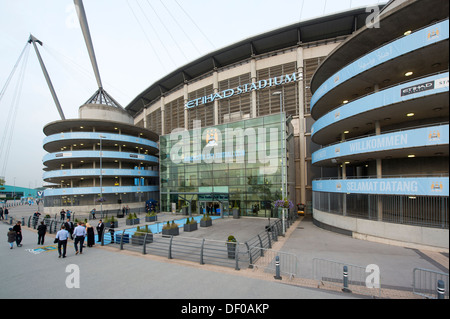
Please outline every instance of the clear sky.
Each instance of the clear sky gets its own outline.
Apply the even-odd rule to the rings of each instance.
[[[172,71],[208,53],[252,36],[297,22],[358,7],[366,7],[388,1],[367,0],[153,0],[83,0],[104,89],[124,107],[146,88]],[[73,0],[0,0],[0,176],[5,176],[6,184],[32,188],[42,186],[42,157],[46,154],[41,145],[44,138],[43,127],[47,124],[61,119],[52,98],[33,48],[26,43],[31,33],[44,44],[38,47],[56,91],[66,119],[78,118],[78,109],[98,89],[74,6]],[[24,55],[7,87],[7,81],[24,47]]]

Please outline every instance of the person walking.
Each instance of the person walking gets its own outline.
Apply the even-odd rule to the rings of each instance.
[[[4,218],[3,209],[4,208],[0,207],[0,220],[3,220]]]
[[[96,215],[96,210],[94,207],[91,211],[92,218],[90,219],[96,219],[95,213]]]
[[[86,229],[81,224],[81,222],[78,222],[77,224],[77,228],[76,226],[73,233],[74,239],[74,247],[76,251],[76,254],[78,254],[78,243],[80,243],[80,254],[82,254],[83,248],[84,239],[86,235]]]
[[[66,257],[67,243],[70,233],[66,230],[64,225],[62,225],[61,228],[61,230],[57,232],[55,239],[58,243],[58,249],[59,257],[57,258],[61,258],[61,255],[64,259]],[[61,252],[61,247],[63,248],[62,253],[62,255]]]
[[[66,222],[64,223],[65,229],[69,232],[71,240],[72,238],[73,240],[73,237],[74,225],[72,221],[70,221],[70,218],[67,218]]]
[[[16,224],[13,228],[13,229],[16,233],[16,241],[17,247],[22,247],[22,246],[21,242],[23,238],[22,235],[21,226],[21,222],[19,221],[18,220]]]
[[[65,217],[65,213],[66,214],[63,208],[60,212],[60,221],[64,221]]]
[[[101,219],[100,218],[98,225],[96,227],[98,235],[98,239],[97,242],[101,242],[103,234],[104,228],[105,227]]]
[[[41,221],[40,224],[37,229],[38,235],[38,245],[43,245],[47,227],[43,221]]]
[[[7,222],[8,220],[8,216],[9,212],[7,208],[5,206],[4,211],[4,217]]]
[[[16,232],[12,229],[14,228],[9,228],[9,230],[7,234],[8,242],[10,246],[10,249],[13,249],[13,245],[16,240]]]
[[[95,239],[94,228],[88,223],[86,223],[87,242],[87,247],[93,247],[95,244]]]

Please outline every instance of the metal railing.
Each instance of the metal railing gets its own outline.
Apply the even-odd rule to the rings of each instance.
[[[430,227],[444,229],[449,229],[449,208],[448,197],[436,196],[418,196],[396,195],[353,194],[346,194],[314,191],[313,194],[313,208],[325,212],[340,215],[371,220],[408,225]],[[379,213],[380,207],[382,213]]]
[[[245,244],[237,242],[229,242],[202,238],[198,238],[179,236],[170,236],[159,234],[134,232],[127,229],[113,232],[107,231],[103,234],[102,244],[113,244],[118,245],[118,249],[135,251],[144,254],[151,254],[166,257],[169,259],[176,259],[192,261],[201,264],[209,264],[232,267],[239,271],[241,267],[249,267],[248,256]]]
[[[437,299],[442,298],[449,299],[449,274],[444,273],[420,268],[414,268],[413,273],[413,293],[424,297],[428,299]],[[439,281],[441,281],[442,286],[439,285]]]
[[[278,236],[282,236],[282,222],[278,219],[262,232],[244,243],[232,243],[225,241],[179,236],[169,236],[158,233],[154,233],[137,232],[135,228],[117,230],[113,229],[106,230],[103,234],[101,241],[103,245],[113,244],[118,245],[121,250],[130,250],[139,252],[143,254],[151,254],[166,257],[169,259],[178,259],[192,261],[202,264],[211,264],[215,265],[233,267],[237,270],[243,267],[250,267],[256,263],[258,259],[264,256],[264,249],[268,249],[272,247],[272,243],[278,240]],[[286,223],[286,227],[291,226],[292,220],[287,219]]]
[[[298,259],[295,254],[258,247],[249,247],[253,250],[258,252],[258,257],[256,261],[250,262],[250,266],[257,269],[261,269],[265,272],[277,274],[278,273],[286,275],[291,279],[298,275]]]
[[[381,296],[381,278],[378,278],[378,287],[369,288],[366,282],[368,274],[365,267],[323,259],[315,258],[313,260],[313,279],[325,285],[329,285],[341,288],[343,292],[356,292],[361,294],[379,297]]]

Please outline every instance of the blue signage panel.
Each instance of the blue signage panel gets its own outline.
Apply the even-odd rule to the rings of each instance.
[[[336,73],[323,83],[313,95],[310,103],[312,109],[319,99],[334,88],[357,75],[366,71],[376,66],[405,54],[447,39],[449,38],[449,19],[408,35],[392,42],[368,54],[348,65]]]
[[[347,156],[354,154],[369,153],[397,149],[449,144],[449,124],[441,125],[396,132],[363,138],[357,139],[329,146],[317,151],[312,154],[312,163],[335,158]]]
[[[371,94],[340,107],[326,114],[320,118],[312,125],[311,134],[313,135],[322,129],[332,124],[362,113],[409,100],[412,100],[417,98],[441,93],[449,91],[449,72],[438,74],[392,87],[382,91]],[[424,84],[432,81],[434,84],[432,89],[420,89]],[[405,90],[411,93],[405,94]]]
[[[72,195],[77,195],[98,194],[102,193],[104,194],[127,193],[152,192],[159,191],[159,186],[114,186],[112,187],[102,187],[102,192],[100,191],[100,187],[87,187],[73,188],[51,189],[45,189],[45,197],[51,196]]]
[[[449,196],[449,177],[422,177],[412,178],[406,178],[357,179],[337,180],[321,180],[313,181],[313,191],[323,192],[338,193],[374,194],[391,195],[427,196]]]

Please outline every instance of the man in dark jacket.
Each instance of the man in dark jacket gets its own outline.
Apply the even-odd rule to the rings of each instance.
[[[69,232],[71,240],[72,238],[73,240],[73,236],[74,226],[73,222],[70,221],[70,219],[69,217],[65,223],[64,222],[65,229]]]
[[[96,241],[101,242],[102,237],[103,235],[104,227],[105,227],[102,221],[103,220],[99,220],[99,222],[96,228],[97,230],[98,236],[98,240]]]
[[[38,235],[38,245],[43,245],[44,243],[44,239],[46,232],[47,227],[42,220],[41,222],[37,229]]]

